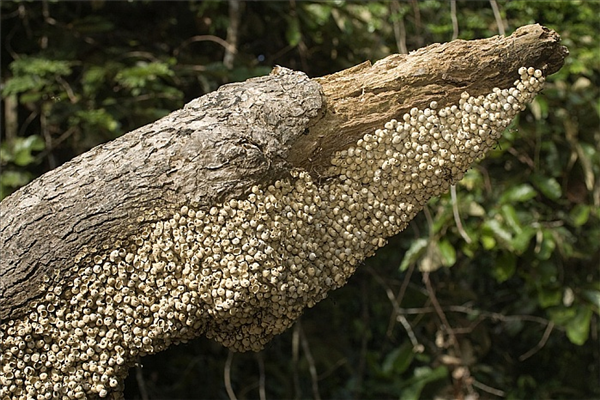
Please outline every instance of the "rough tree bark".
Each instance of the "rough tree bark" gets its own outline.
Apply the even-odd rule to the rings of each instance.
[[[87,325],[107,308],[119,310],[119,304],[99,300],[79,311],[76,299],[80,283],[105,268],[108,285],[124,273],[125,282],[135,280],[130,293],[145,293],[146,283],[139,279],[138,267],[149,257],[138,248],[160,233],[179,221],[195,218],[206,233],[219,220],[222,227],[239,202],[247,201],[245,212],[251,216],[265,205],[252,199],[275,199],[286,181],[312,193],[346,179],[345,162],[338,161],[366,141],[365,136],[379,129],[399,130],[395,121],[429,112],[464,103],[466,98],[493,94],[493,88],[510,88],[519,77],[535,80],[558,71],[568,53],[555,32],[536,24],[520,28],[510,36],[432,45],[406,55],[392,55],[372,65],[368,62],[328,76],[311,80],[304,74],[276,67],[271,75],[225,86],[150,124],[95,148],[39,178],[0,203],[0,339],[3,356],[0,376],[6,388],[2,396],[18,398],[34,391],[58,393],[69,397],[119,395],[122,378],[136,357],[204,333],[237,350],[258,349],[275,334],[289,326],[305,306],[311,306],[325,296],[328,290],[341,286],[354,270],[337,265],[338,259],[355,261],[370,254],[403,225],[372,237],[357,234],[361,257],[335,253],[330,280],[309,299],[303,292],[317,289],[296,287],[286,320],[270,322],[254,295],[277,298],[278,276],[295,273],[280,268],[277,273],[262,271],[267,281],[245,285],[243,276],[221,287],[224,301],[210,300],[211,309],[200,298],[187,307],[200,315],[170,337],[166,327],[158,340],[150,327],[157,322],[161,307],[140,309],[131,330],[139,325],[143,343],[138,351],[118,351],[112,374],[87,370],[92,363],[112,356],[113,349],[95,346],[83,361],[68,361],[84,367],[75,389],[68,389],[63,371],[51,386],[38,378],[17,385],[13,371],[24,351],[13,339],[22,327],[29,340],[45,339],[49,349],[54,342],[69,343],[65,314],[86,320],[67,324],[77,337],[88,336]],[[206,278],[215,280],[213,263],[230,253],[200,253],[192,263],[177,255],[172,258],[163,239],[149,243],[154,263],[174,263],[172,291],[189,284],[184,267],[210,270]],[[297,235],[279,227],[277,217],[269,235],[264,236],[265,246],[253,260],[278,264],[297,256],[314,262],[321,256],[317,251],[320,241],[299,251],[282,248],[279,260],[270,255],[280,253],[276,243],[284,235]],[[407,223],[430,196],[444,190],[462,176],[462,168],[443,170],[439,189],[416,195],[401,223]],[[242,325],[249,326],[247,335],[220,337],[216,332],[236,329],[222,321],[236,309]],[[112,316],[99,325],[101,337],[111,331]],[[374,219],[376,211],[371,207],[357,218]],[[399,190],[384,195],[376,190],[367,198],[393,197]],[[98,292],[88,283],[84,292],[94,300]],[[41,366],[33,363],[27,374],[39,376]],[[186,301],[175,306],[184,321]],[[260,221],[249,228],[258,231],[256,242],[261,242]],[[123,310],[135,314],[135,304],[128,303]],[[416,135],[403,140],[416,148]],[[299,215],[298,203],[284,201]],[[321,231],[335,236],[336,225]],[[466,159],[469,163],[483,154],[473,153]],[[311,225],[327,224],[308,216]],[[222,240],[236,244],[234,234]],[[259,327],[253,326],[253,319],[263,319]],[[230,274],[218,271],[222,281]],[[533,67],[528,75],[520,67]],[[209,246],[222,246],[211,238]],[[191,298],[182,292],[174,298]],[[236,253],[236,264],[245,254]],[[195,249],[188,234],[189,249]]]

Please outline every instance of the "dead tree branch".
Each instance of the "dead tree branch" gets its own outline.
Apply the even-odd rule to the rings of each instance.
[[[122,396],[123,380],[138,356],[159,352],[171,345],[203,334],[236,351],[258,350],[294,323],[304,310],[326,297],[328,292],[344,285],[360,263],[405,227],[430,198],[446,191],[494,144],[515,115],[542,89],[546,76],[559,70],[567,53],[556,33],[537,24],[519,28],[512,36],[432,45],[406,55],[392,55],[374,64],[366,63],[322,78],[310,79],[304,74],[277,67],[269,76],[227,85],[150,124],[93,149],[35,180],[0,203],[0,341],[1,345],[0,397],[27,398],[40,393],[66,398]]]

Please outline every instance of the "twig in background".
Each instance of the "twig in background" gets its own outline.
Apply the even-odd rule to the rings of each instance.
[[[458,231],[462,238],[469,244],[472,242],[471,238],[467,234],[463,227],[458,208],[457,200],[456,187],[455,185],[451,185],[451,197],[453,210],[453,214]]]
[[[141,367],[139,363],[137,363],[136,366],[136,379],[141,398],[143,400],[147,400],[149,399],[147,390]]]
[[[503,391],[498,389],[493,388],[478,381],[473,379],[472,381],[472,385],[477,388],[486,392],[494,395],[500,397],[505,397],[506,395],[507,394]]]
[[[504,36],[505,36],[505,25],[500,13],[500,11],[496,0],[489,0],[491,6],[494,14],[499,33]]]
[[[227,394],[230,400],[237,400],[237,398],[231,384],[231,367],[233,359],[234,352],[229,349],[227,359],[225,364],[224,371],[224,381]]]
[[[403,15],[400,14],[400,5],[398,0],[393,0],[390,5],[392,14],[394,15],[392,19],[394,34],[396,42],[397,47],[400,54],[408,54],[406,42],[406,32]]]
[[[394,312],[393,313],[394,319],[401,323],[406,331],[413,346],[413,350],[419,353],[424,350],[424,346],[419,343],[410,324],[406,318],[403,314],[404,314],[397,299],[392,290],[386,283],[373,269],[369,267],[368,269],[370,273],[374,276],[377,282],[384,288],[385,292],[393,307]],[[402,287],[401,290],[402,293]]]
[[[298,321],[297,324],[302,347],[309,365],[309,369],[311,377],[311,379],[313,394],[315,400],[320,400],[321,398],[319,393],[318,382],[318,377],[314,359],[310,350],[310,347],[305,335],[302,327],[300,321]]]
[[[554,323],[552,321],[548,321],[548,323],[543,335],[541,339],[536,346],[525,353],[519,357],[519,361],[523,361],[527,359],[532,356],[545,346],[546,343],[554,327]]]
[[[265,373],[265,368],[264,364],[263,351],[256,353],[257,363],[258,361],[259,373],[259,399],[262,400],[266,400],[266,391],[265,384],[266,380]]]
[[[229,46],[225,47],[225,52],[223,60],[223,63],[227,69],[232,69],[234,65],[234,61],[237,50],[239,32],[239,28],[241,16],[241,9],[240,0],[229,0],[229,23],[226,40]]]
[[[294,387],[294,399],[299,400],[301,397],[301,389],[299,379],[298,367],[299,357],[300,335],[299,331],[300,323],[299,319],[298,322],[294,325],[292,337],[292,371]]]
[[[540,317],[529,315],[512,315],[506,316],[502,314],[474,309],[466,306],[450,306],[444,308],[444,311],[461,313],[479,316],[480,315],[492,319],[492,320],[505,322],[513,320],[517,320],[535,322],[540,324],[547,325],[550,321]],[[435,312],[435,308],[431,307],[422,307],[418,308],[406,308],[402,309],[403,314],[419,314]]]
[[[429,272],[423,272],[423,281],[425,284],[429,297],[436,312],[442,323],[443,327],[448,334],[451,344],[455,347],[457,351],[457,355],[461,356],[460,355],[460,350],[458,341],[455,336],[451,326],[443,310],[438,301],[433,288],[430,281]]]
[[[456,9],[456,0],[452,0],[450,1],[451,9],[451,17],[453,29],[452,41],[458,38],[459,32],[457,16]]]
[[[355,376],[355,382],[353,386],[352,395],[353,398],[361,398],[361,390],[364,378],[367,361],[368,341],[369,337],[364,331],[361,339],[360,354]],[[368,289],[365,281],[361,281],[361,321],[363,327],[370,327],[369,319],[368,294]]]

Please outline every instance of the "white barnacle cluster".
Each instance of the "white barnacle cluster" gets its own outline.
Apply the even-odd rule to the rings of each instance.
[[[342,181],[354,185],[356,190],[367,186],[379,200],[390,198],[398,204],[411,204],[418,209],[431,197],[445,192],[451,184],[461,179],[463,174],[476,159],[483,157],[488,149],[495,145],[501,134],[511,121],[542,88],[544,79],[540,70],[521,67],[519,71],[520,79],[509,89],[494,88],[492,92],[484,96],[473,97],[464,91],[458,103],[442,108],[434,101],[426,109],[413,108],[399,120],[391,120],[373,134],[367,134],[353,147],[339,153],[333,159],[332,173],[340,176]]]
[[[84,257],[74,265],[77,278],[60,286],[50,286],[29,314],[0,326],[0,399],[42,399],[120,396],[123,379],[137,357],[157,352],[171,345],[203,334],[237,351],[257,350],[292,324],[306,306],[310,307],[326,297],[328,291],[344,285],[359,263],[405,227],[430,197],[440,194],[460,178],[469,165],[493,146],[508,123],[541,90],[544,79],[540,70],[520,68],[520,79],[509,89],[495,89],[485,96],[473,97],[464,92],[458,104],[440,108],[434,101],[425,109],[415,109],[373,133],[366,134],[356,145],[335,155],[326,182],[316,183],[307,171],[291,170],[290,176],[265,187],[254,186],[247,196],[202,210],[185,205],[170,217],[161,219],[160,213],[127,243],[114,243],[109,249]]]

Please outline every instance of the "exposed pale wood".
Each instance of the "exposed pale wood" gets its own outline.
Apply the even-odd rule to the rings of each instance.
[[[534,67],[543,71],[545,76],[552,74],[560,69],[568,52],[560,43],[560,36],[555,32],[538,24],[521,27],[508,37],[497,36],[487,39],[469,41],[457,40],[443,44],[434,44],[405,55],[399,54],[392,55],[373,64],[366,62],[352,68],[317,79],[323,87],[327,106],[325,117],[312,127],[309,134],[300,138],[291,151],[289,161],[316,173],[323,173],[328,166],[332,154],[351,145],[366,133],[374,131],[392,118],[398,119],[413,107],[426,108],[433,99],[437,101],[441,107],[458,102],[463,91],[475,96],[490,92],[495,87],[503,88],[511,86],[518,77],[518,67]]]

